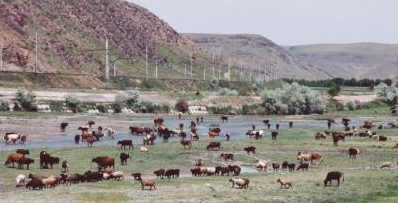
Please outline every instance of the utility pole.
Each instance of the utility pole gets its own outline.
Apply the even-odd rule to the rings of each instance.
[[[218,73],[218,78],[220,81],[221,75],[221,70],[220,65],[219,63],[218,71],[219,75]]]
[[[203,79],[204,80],[206,80],[206,69],[207,63],[205,63],[204,70],[203,74],[204,72]]]
[[[249,69],[249,82],[253,81],[252,80],[252,71],[253,70]]]
[[[190,70],[191,74],[190,72],[191,76],[191,80],[193,77],[193,73],[192,60],[192,52],[190,52]]]
[[[228,68],[228,80],[230,83],[231,79],[231,66],[230,61],[229,59]]]
[[[146,61],[146,79],[148,79],[148,48],[146,43],[146,53],[145,57]]]
[[[240,60],[240,81],[242,81],[243,77],[243,67],[242,60]]]
[[[158,77],[158,70],[157,61],[155,61],[155,77],[156,81]]]
[[[38,39],[37,30],[35,33],[35,66],[34,73],[37,73],[38,59]]]
[[[113,76],[116,77],[116,60],[113,65]]]
[[[184,68],[185,66],[184,79],[187,79],[187,65],[185,63]]]
[[[212,78],[215,78],[215,55],[213,52],[212,57],[212,66],[213,64],[212,69]]]
[[[108,41],[108,37],[106,37],[105,48],[106,51],[105,56],[105,76],[108,81],[109,78],[109,49],[108,51],[109,46]]]

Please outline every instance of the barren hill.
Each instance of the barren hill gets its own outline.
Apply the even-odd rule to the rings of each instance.
[[[224,62],[228,62],[230,60],[239,67],[242,60],[243,66],[255,71],[259,69],[278,67],[278,77],[297,78],[322,79],[330,77],[327,74],[308,63],[299,59],[291,55],[282,48],[267,38],[257,35],[230,35],[208,34],[184,34],[191,38],[200,48],[207,51],[212,54],[220,54]]]
[[[35,1],[25,0],[23,1],[1,1],[1,15],[4,70],[15,71],[33,71],[35,64],[35,32],[38,32],[38,72],[47,72],[80,73],[103,75],[105,66],[105,39],[109,38],[110,56],[110,68],[116,60],[117,75],[136,76],[145,76],[145,65],[146,45],[148,48],[149,66],[154,67],[155,61],[159,66],[159,75],[167,74],[182,75],[182,67],[190,61],[190,52],[192,52],[197,66],[206,61],[206,56],[201,54],[193,43],[187,38],[179,34],[165,22],[147,10],[133,3],[117,0],[52,1],[48,0],[39,0]],[[154,68],[150,68],[150,74],[154,75]]]
[[[287,47],[288,52],[303,60],[305,60],[333,76],[347,78],[393,78],[398,76],[398,45],[394,45],[373,43],[357,43],[353,44],[327,44],[311,45]]]

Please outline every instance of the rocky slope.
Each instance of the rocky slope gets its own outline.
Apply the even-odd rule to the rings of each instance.
[[[249,68],[253,70],[256,76],[260,67],[260,72],[263,72],[264,67],[272,68],[273,67],[278,67],[278,77],[297,78],[320,79],[327,78],[330,76],[322,71],[316,68],[310,64],[291,55],[282,48],[267,38],[257,35],[229,35],[207,34],[184,34],[190,37],[192,41],[202,49],[207,51],[211,54],[220,55],[223,61],[226,63],[231,60],[232,63],[239,67],[240,65],[240,61],[242,61],[243,67]]]
[[[371,43],[356,43],[354,44],[324,44],[287,47],[286,50],[290,53],[301,59],[309,62],[315,66],[336,77],[351,78],[393,78],[398,76],[398,45],[394,45]]]
[[[192,52],[195,59],[195,65],[199,65],[207,60],[205,55],[199,52],[196,46],[187,38],[179,34],[165,22],[144,8],[129,2],[104,0],[64,1],[34,0],[14,1],[8,0],[1,3],[1,16],[4,69],[12,71],[34,71],[35,45],[35,32],[38,32],[38,46],[39,72],[50,72],[81,73],[103,75],[105,66],[105,38],[109,38],[110,56],[110,68],[116,60],[117,75],[144,76],[145,72],[145,51],[147,46],[151,68],[156,61],[160,67],[159,74],[164,73],[182,74],[182,68],[184,64],[189,63],[189,53]],[[172,67],[171,72],[165,69]]]

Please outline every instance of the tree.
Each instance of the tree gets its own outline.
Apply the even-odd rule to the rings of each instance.
[[[18,88],[17,96],[17,100],[22,109],[29,111],[37,111],[38,109],[37,104],[36,97],[32,92],[27,90],[24,88]]]
[[[327,93],[332,97],[332,98],[336,96],[340,93],[341,89],[341,87],[339,86],[334,86],[330,88]]]

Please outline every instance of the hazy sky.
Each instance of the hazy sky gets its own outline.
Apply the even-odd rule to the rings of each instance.
[[[172,1],[168,0],[130,0],[146,8],[167,22],[179,32],[198,33],[212,33],[235,34],[239,33],[258,34],[262,35],[281,45],[296,45],[320,43],[342,43],[365,42],[398,43],[398,0],[390,1],[344,1],[340,0],[330,1],[308,1],[284,0],[280,1],[274,0],[253,0],[249,1],[237,0],[232,1],[222,0],[215,1],[205,0]]]

